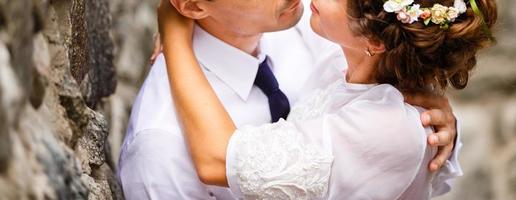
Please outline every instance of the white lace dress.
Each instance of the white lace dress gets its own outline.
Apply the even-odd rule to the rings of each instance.
[[[437,177],[425,169],[436,150],[426,146],[427,131],[423,128],[420,121],[420,111],[414,107],[404,103],[402,94],[391,85],[360,85],[347,83],[342,79],[325,88],[318,90],[293,107],[288,119],[256,127],[248,126],[237,130],[230,140],[227,151],[227,176],[231,190],[238,199],[384,199],[429,199],[433,190],[443,187],[449,187],[445,181],[457,175],[444,168]]]

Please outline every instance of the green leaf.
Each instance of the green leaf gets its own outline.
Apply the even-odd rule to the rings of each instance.
[[[427,25],[430,23],[431,19],[430,17],[424,21],[424,24]]]

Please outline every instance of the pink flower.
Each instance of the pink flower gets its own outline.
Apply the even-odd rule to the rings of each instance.
[[[428,9],[423,9],[422,11],[423,13],[419,16],[424,20],[425,20],[431,17],[431,11]]]
[[[397,19],[401,21],[403,23],[409,23],[411,22],[411,18],[409,14],[404,11],[401,11],[397,13]]]

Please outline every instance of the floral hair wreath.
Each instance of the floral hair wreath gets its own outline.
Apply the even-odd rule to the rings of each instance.
[[[418,4],[413,4],[415,0],[388,0],[384,3],[383,7],[386,12],[393,13],[397,13],[397,19],[403,23],[410,24],[422,19],[425,25],[429,25],[431,21],[433,24],[440,25],[441,28],[445,29],[449,29],[449,24],[455,21],[459,16],[467,11],[467,7],[464,0],[454,0],[454,6],[450,7],[444,6],[440,4],[436,4],[429,8],[423,8]],[[487,35],[491,35],[488,28],[483,16],[476,4],[475,0],[469,0],[470,4],[475,14],[481,17],[484,23],[484,27],[483,28]]]

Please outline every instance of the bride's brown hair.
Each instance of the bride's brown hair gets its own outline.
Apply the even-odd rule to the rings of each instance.
[[[349,26],[355,34],[363,35],[370,39],[381,42],[385,45],[386,51],[381,56],[380,61],[376,69],[375,77],[378,82],[391,84],[402,90],[409,91],[418,91],[432,88],[443,92],[449,83],[456,89],[463,89],[467,85],[470,71],[475,67],[477,61],[476,56],[478,51],[493,44],[494,40],[489,33],[497,20],[497,8],[494,0],[475,0],[484,18],[476,14],[469,4],[466,13],[460,15],[455,22],[450,23],[448,29],[444,29],[437,25],[432,24],[426,25],[421,20],[412,24],[405,24],[398,20],[396,14],[386,12],[383,8],[384,0],[348,0],[348,13],[351,20]],[[454,0],[415,0],[414,4],[419,4],[423,7],[431,7],[436,3],[446,6],[453,6]],[[483,30],[485,26],[489,31]]]

